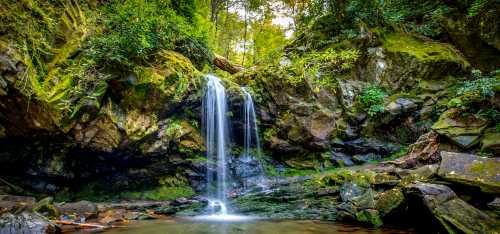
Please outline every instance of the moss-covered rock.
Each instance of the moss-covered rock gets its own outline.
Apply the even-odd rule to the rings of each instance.
[[[486,130],[481,140],[481,149],[482,151],[491,152],[498,156],[500,155],[500,132],[496,129],[492,128]]]
[[[382,193],[378,194],[376,198],[376,202],[375,207],[381,217],[383,217],[389,214],[400,207],[403,203],[405,200],[404,194],[400,188],[394,188],[392,189]]]
[[[481,13],[474,16],[464,16],[463,12],[458,8],[452,10],[444,17],[439,18],[440,24],[451,40],[450,41],[468,58],[475,67],[479,67],[483,70],[493,70],[497,68],[500,61],[500,55],[499,57],[500,47],[499,39],[500,37],[497,27],[500,21],[500,19],[497,13],[499,5],[498,2],[493,1],[491,2],[483,3],[484,10]]]
[[[47,197],[39,201],[34,205],[33,210],[34,211],[39,213],[45,216],[45,217],[54,218],[58,218],[60,214],[60,212],[53,203],[53,198],[51,197]]]
[[[375,226],[373,227],[378,227],[382,226],[383,222],[379,215],[379,213],[377,210],[371,209],[366,209],[361,211],[360,211],[355,214],[356,220],[360,222],[369,224]]]
[[[487,120],[480,117],[470,115],[464,118],[460,116],[459,110],[455,109],[450,109],[441,115],[439,119],[431,128],[440,134],[445,136],[453,142],[458,145],[464,148],[469,148],[477,144],[480,140],[483,131],[488,125]]]
[[[420,183],[414,183],[405,187],[405,194],[409,201],[410,202],[419,202],[428,209],[443,229],[445,231],[449,233],[494,233],[498,226],[497,222],[486,214],[470,205],[456,196],[456,194],[449,188],[443,185]]]
[[[438,80],[449,75],[463,75],[470,68],[470,64],[450,45],[429,41],[425,41],[410,35],[393,33],[380,33],[379,35],[385,56],[381,61],[377,62],[379,69],[379,81],[383,86],[389,90],[411,90],[421,80]]]
[[[479,157],[471,154],[457,153],[442,151],[441,156],[442,160],[438,171],[438,175],[446,180],[458,183],[462,183],[467,185],[480,187],[482,191],[490,193],[500,193],[500,174],[498,173],[500,170],[500,158],[489,158]]]

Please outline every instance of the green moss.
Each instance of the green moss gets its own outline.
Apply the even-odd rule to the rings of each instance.
[[[132,199],[138,199],[162,201],[167,200],[174,200],[181,197],[190,197],[194,195],[194,192],[192,188],[188,186],[181,186],[177,187],[167,186],[162,186],[150,190],[140,191],[125,192],[121,193],[121,198]]]
[[[331,170],[316,176],[315,179],[316,182],[322,185],[333,186],[339,186],[347,182],[352,182],[360,186],[365,187],[370,187],[374,182],[376,173],[369,170],[365,170],[357,171],[349,169],[343,168],[339,168],[337,169],[333,169]]]
[[[463,67],[468,67],[471,65],[451,46],[446,44],[435,42],[428,41],[424,41],[412,36],[407,34],[394,33],[390,33],[382,36],[382,40],[383,46],[388,52],[399,53],[407,53],[417,58],[418,60],[426,62],[434,62],[443,60],[450,61],[462,64]]]
[[[356,217],[356,220],[362,222],[370,224],[374,226],[374,227],[378,227],[382,226],[383,223],[381,219],[377,210],[373,210],[368,209],[357,212],[355,215]]]
[[[402,189],[396,188],[395,188],[380,194],[377,198],[376,204],[375,206],[381,216],[385,216],[398,207],[403,203],[405,199],[404,195],[401,190]]]
[[[397,33],[390,33],[382,36],[382,42],[383,46],[388,52],[397,53],[406,53],[411,55],[421,61],[430,63],[434,62],[443,61],[448,61],[457,63],[462,65],[463,68],[467,68],[471,66],[464,57],[457,52],[457,50],[450,45],[436,42],[422,40],[407,34]]]
[[[472,163],[468,169],[471,173],[476,174],[477,174],[489,177],[494,177],[498,174],[500,167],[500,163],[496,161],[492,160],[486,160],[484,161],[476,161],[472,162]],[[497,183],[499,187],[500,185],[500,181]],[[477,178],[480,179],[482,178]]]
[[[284,172],[284,175],[287,176],[304,176],[316,174],[318,173],[318,171],[313,169],[302,169],[290,168],[286,168]]]

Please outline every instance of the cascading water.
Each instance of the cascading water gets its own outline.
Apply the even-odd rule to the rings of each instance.
[[[228,142],[228,120],[226,116],[227,104],[225,89],[220,80],[215,75],[206,75],[207,83],[205,91],[205,95],[203,101],[203,122],[205,129],[206,148],[207,158],[207,196],[210,200],[209,205],[213,208],[217,206],[221,207],[220,212],[223,215],[227,214],[225,206],[227,195],[227,172],[226,157]]]
[[[254,104],[252,97],[245,86],[241,89],[243,90],[245,100],[244,105],[244,146],[243,157],[250,157],[253,155],[260,157],[261,155],[260,138],[259,140],[258,130],[255,111]],[[256,153],[251,153],[252,149],[254,149]]]
[[[261,154],[262,154],[258,130],[256,114],[253,100],[251,95],[246,87],[243,87],[242,89],[244,96],[244,104],[243,108],[244,124],[243,128],[244,138],[244,144],[243,153],[240,157],[240,161],[248,165],[241,166],[249,172],[243,174],[247,174],[251,175],[244,183],[244,187],[246,187],[250,184],[256,185],[258,187],[263,188],[267,187],[265,181],[264,171],[262,165],[259,160],[263,159]]]
[[[229,125],[229,120],[227,117],[227,102],[225,89],[220,80],[215,75],[206,75],[207,82],[202,103],[203,107],[203,122],[206,144],[207,166],[207,190],[208,206],[210,215],[198,216],[194,218],[200,219],[218,221],[240,221],[249,219],[254,217],[232,215],[228,213],[227,202],[228,166],[226,160],[228,155],[229,135],[228,127]],[[253,118],[255,118],[255,113],[253,113]]]

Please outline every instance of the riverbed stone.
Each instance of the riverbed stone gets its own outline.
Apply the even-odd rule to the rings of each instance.
[[[57,205],[57,207],[61,213],[66,214],[75,214],[86,218],[86,219],[97,216],[98,211],[98,207],[94,203],[87,201],[82,200],[77,202],[71,203],[65,203]]]
[[[373,209],[365,209],[358,212],[357,212],[355,216],[357,221],[364,223],[370,224],[374,226],[375,227],[380,227],[383,223],[382,219],[380,218],[379,213],[377,210]]]
[[[353,182],[347,182],[342,185],[340,189],[340,194],[342,201],[351,203],[355,206],[360,209],[367,209],[375,207],[374,200],[373,190],[371,188],[367,188],[360,186]]]
[[[34,205],[33,210],[45,216],[46,217],[54,218],[58,217],[60,213],[58,209],[54,206],[52,197],[47,197],[39,201]]]
[[[19,214],[5,213],[0,216],[0,233],[13,234],[51,234],[60,233],[58,226],[51,222],[49,220],[37,213],[27,212],[23,212]]]
[[[394,188],[392,189],[381,193],[377,195],[375,207],[379,214],[382,217],[390,213],[394,210],[400,207],[405,200],[404,194],[400,188]]]
[[[471,186],[480,187],[482,191],[490,193],[500,193],[500,158],[492,158],[480,157],[475,155],[462,153],[458,153],[442,151],[441,156],[442,160],[437,174],[444,179],[452,182],[464,184]]]
[[[432,214],[444,230],[445,229],[448,233],[495,233],[494,230],[498,230],[498,225],[495,220],[486,214],[470,205],[456,196],[456,195],[449,187],[442,185],[417,182],[404,187],[405,196],[409,199],[409,202],[421,202]]]

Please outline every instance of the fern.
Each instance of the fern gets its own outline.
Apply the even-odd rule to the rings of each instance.
[[[493,1],[489,0],[475,0],[470,7],[468,11],[468,15],[469,17],[473,17],[477,15],[483,11],[486,7],[488,5]]]

